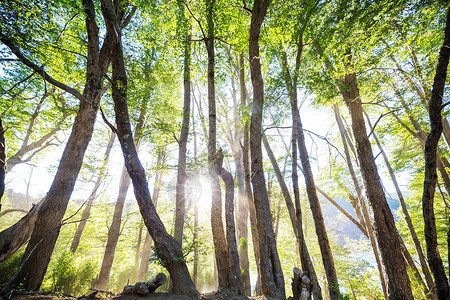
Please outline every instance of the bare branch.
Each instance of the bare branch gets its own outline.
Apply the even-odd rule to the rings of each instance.
[[[0,96],[1,97],[13,90],[15,87],[26,81],[32,77],[36,72],[34,72],[25,78],[14,84],[11,88],[7,90],[2,94]]]
[[[107,124],[109,128],[110,127],[113,132],[117,134],[117,130],[107,119],[103,111],[101,106],[100,105],[100,110],[103,121]]]

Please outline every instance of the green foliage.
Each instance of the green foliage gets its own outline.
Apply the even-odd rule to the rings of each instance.
[[[5,287],[8,282],[10,279],[15,273],[21,261],[23,255],[25,251],[25,248],[22,248],[14,254],[9,258],[1,263],[0,264],[0,286],[1,288]]]
[[[44,285],[51,286],[53,291],[63,293],[69,295],[79,296],[87,293],[96,274],[97,267],[94,261],[89,256],[81,258],[79,257],[75,257],[73,253],[69,251],[65,251],[58,257],[47,273]]]

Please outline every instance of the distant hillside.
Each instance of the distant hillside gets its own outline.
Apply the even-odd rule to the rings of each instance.
[[[328,231],[334,233],[338,238],[338,244],[345,245],[345,241],[344,236],[353,240],[358,240],[365,237],[364,235],[355,224],[354,224],[338,210],[338,209],[322,196],[319,195],[325,222]],[[352,205],[346,199],[338,198],[333,199],[344,209],[357,220],[356,214],[354,212]],[[397,197],[390,195],[386,195],[389,207],[394,214],[394,218],[398,218],[395,213],[400,205]]]

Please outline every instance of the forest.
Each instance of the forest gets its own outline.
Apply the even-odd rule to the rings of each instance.
[[[443,0],[0,0],[0,299],[37,295],[71,299],[110,299],[125,294],[158,299],[430,299],[449,300],[450,220],[450,92],[447,76],[450,53],[450,4]]]

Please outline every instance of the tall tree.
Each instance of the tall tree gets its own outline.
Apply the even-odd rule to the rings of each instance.
[[[449,295],[449,285],[440,254],[438,250],[436,227],[436,222],[434,212],[434,197],[437,180],[436,165],[436,158],[438,143],[443,129],[442,120],[442,102],[450,54],[450,8],[448,8],[447,15],[444,39],[443,44],[440,50],[438,63],[436,69],[431,97],[428,107],[431,130],[426,140],[425,147],[425,174],[423,188],[422,203],[424,222],[425,238],[427,249],[427,255],[429,264],[434,276],[437,290],[438,299],[448,299]]]
[[[184,46],[184,60],[183,79],[184,93],[183,114],[180,137],[178,139],[179,148],[178,157],[178,164],[176,190],[176,209],[174,235],[175,239],[182,245],[183,229],[184,227],[186,211],[185,212],[186,204],[185,197],[186,169],[186,156],[187,144],[189,133],[190,107],[191,100],[190,91],[191,90],[190,83],[190,61],[191,51],[190,49],[191,37],[188,19],[184,15],[184,5],[180,3],[179,5],[180,9],[180,18],[182,18],[182,32],[185,37]]]
[[[258,233],[259,245],[261,287],[264,295],[275,297],[285,297],[284,283],[284,279],[279,258],[272,224],[272,220],[263,169],[261,142],[262,138],[262,123],[264,96],[264,85],[261,71],[261,67],[259,47],[259,39],[261,30],[261,26],[265,18],[270,1],[268,0],[256,0],[251,11],[251,20],[249,34],[249,57],[252,83],[253,87],[253,100],[250,130],[250,139],[252,183]]]
[[[88,42],[87,52],[86,80],[83,93],[56,80],[41,67],[27,58],[13,41],[1,33],[0,40],[27,66],[41,75],[45,80],[71,94],[80,100],[79,109],[72,128],[72,132],[68,140],[52,185],[46,196],[42,201],[31,237],[19,268],[8,284],[9,287],[22,287],[28,290],[38,290],[41,284],[59,233],[60,225],[77,178],[87,146],[92,136],[98,107],[102,92],[103,81],[109,64],[110,45],[111,41],[108,34],[105,39],[102,47],[100,50],[99,36],[94,5],[91,0],[83,1]]]
[[[392,213],[387,203],[386,198],[377,169],[365,126],[362,108],[362,101],[359,92],[356,73],[350,72],[343,77],[338,85],[341,94],[350,112],[352,130],[356,145],[357,155],[369,205],[372,225],[381,254],[382,263],[386,271],[386,282],[388,298],[397,299],[412,299],[412,293],[409,279],[406,270],[406,264],[401,251],[400,242],[401,237],[398,233]],[[352,54],[348,51],[345,56],[347,67],[351,65]]]
[[[297,46],[295,66],[293,76],[291,76],[286,56],[284,49],[281,58],[281,63],[286,86],[289,94],[291,105],[293,127],[292,131],[293,139],[292,160],[293,166],[292,177],[296,209],[298,231],[302,230],[302,219],[300,205],[300,199],[298,186],[297,163],[297,147],[298,145],[299,154],[306,186],[307,193],[318,239],[328,283],[329,294],[332,299],[338,299],[339,295],[339,286],[333,256],[331,250],[320,204],[317,194],[316,188],[307,150],[299,111],[298,107],[297,90],[298,75],[303,47],[303,33],[299,33],[296,42]],[[307,266],[306,256],[302,261],[302,266]],[[305,254],[301,252],[302,257]]]
[[[173,292],[177,294],[184,294],[194,296],[199,295],[193,283],[178,243],[173,237],[168,234],[156,211],[154,204],[152,203],[145,172],[139,160],[134,142],[129,118],[127,102],[127,76],[126,72],[122,46],[122,34],[119,25],[119,20],[116,14],[116,9],[111,0],[101,0],[102,13],[105,20],[107,30],[110,34],[114,34],[111,47],[112,79],[112,92],[117,128],[117,134],[121,145],[126,167],[132,181],[134,187],[134,191],[144,222],[154,241],[157,249],[157,254],[160,260],[170,273],[173,284]],[[120,11],[120,7],[116,8]]]
[[[211,216],[211,223],[214,245],[216,262],[218,273],[218,279],[219,289],[223,288],[230,287],[229,252],[228,254],[226,240],[222,218],[222,210],[221,189],[219,179],[214,167],[216,159],[216,134],[217,126],[216,103],[215,99],[216,95],[215,90],[215,60],[214,37],[214,12],[215,0],[206,0],[207,37],[205,39],[208,60],[207,73],[208,99],[209,127],[208,140],[208,156],[209,174],[211,178],[211,191],[212,195]]]

